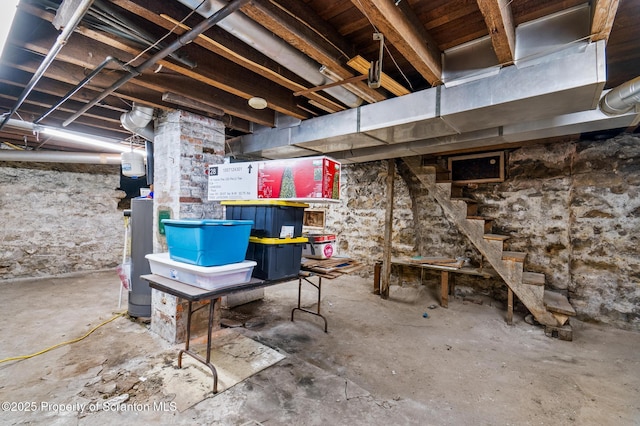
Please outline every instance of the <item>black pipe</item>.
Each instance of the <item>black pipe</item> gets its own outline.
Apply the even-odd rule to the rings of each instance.
[[[145,148],[147,156],[146,157],[146,177],[147,185],[152,185],[154,182],[154,147],[153,142],[147,140],[145,143]]]
[[[139,66],[135,68],[139,74],[155,65],[160,60],[166,57],[181,47],[193,41],[196,37],[204,32],[232,13],[236,11],[251,0],[235,0],[201,22],[192,29],[176,39],[176,40],[166,47],[158,52]],[[63,127],[67,126],[99,102],[108,96],[135,76],[132,74],[127,74],[121,78],[65,121]]]
[[[40,117],[33,121],[34,124],[37,124],[58,108],[75,94],[83,87],[99,74],[109,63],[114,62],[118,64],[122,68],[131,73],[136,73],[135,69],[114,57],[109,56],[100,64],[88,75],[63,97],[61,98],[59,102],[54,105],[40,116]]]
[[[56,40],[56,41],[36,71],[18,99],[15,105],[6,115],[0,126],[0,130],[4,127],[11,117],[20,107],[43,76],[59,52],[66,43],[73,32],[91,6],[94,0],[85,0],[76,10],[65,27]]]

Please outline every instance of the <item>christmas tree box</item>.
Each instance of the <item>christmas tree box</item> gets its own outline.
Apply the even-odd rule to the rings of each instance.
[[[258,198],[275,199],[296,199],[326,201],[339,200],[340,194],[340,164],[334,160],[324,156],[319,156],[258,162]]]

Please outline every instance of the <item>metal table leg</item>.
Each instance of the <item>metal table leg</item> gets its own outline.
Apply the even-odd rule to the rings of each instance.
[[[311,314],[322,318],[324,322],[324,330],[327,334],[327,319],[320,313],[321,293],[321,289],[322,277],[318,276],[318,285],[315,284],[306,277],[299,276],[298,302],[297,307],[292,309],[291,316],[291,321],[294,321],[294,312],[297,310]],[[303,279],[310,284],[315,287],[318,291],[317,308],[317,312],[311,311],[301,307],[301,297],[302,281]]]
[[[216,369],[210,361],[211,353],[211,345],[212,333],[214,318],[214,309],[217,299],[210,299],[209,304],[209,316],[208,320],[207,343],[206,359],[197,353],[191,350],[190,349],[191,321],[193,313],[201,308],[199,308],[194,311],[192,309],[192,302],[188,301],[187,328],[187,333],[186,337],[185,348],[179,351],[178,358],[178,367],[182,369],[182,355],[186,354],[210,368],[213,375],[213,392],[217,393],[218,376]]]

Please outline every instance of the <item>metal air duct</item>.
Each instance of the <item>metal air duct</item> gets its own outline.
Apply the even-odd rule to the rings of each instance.
[[[283,66],[315,86],[319,86],[334,82],[320,73],[321,65],[305,56],[285,42],[251,19],[241,14],[233,14],[218,24],[218,26],[254,48],[265,55],[275,60]],[[198,11],[202,16],[207,17],[226,5],[226,1],[218,0],[210,0],[199,8],[202,0],[178,0],[183,4]],[[362,99],[344,88],[338,86],[323,90],[352,109],[362,104]]]
[[[154,141],[154,129],[152,121],[153,117],[154,108],[134,104],[132,110],[129,112],[122,114],[120,118],[122,126],[127,130],[150,141]]]
[[[640,76],[613,89],[602,98],[600,102],[600,108],[606,115],[619,115],[630,111],[640,103]]]

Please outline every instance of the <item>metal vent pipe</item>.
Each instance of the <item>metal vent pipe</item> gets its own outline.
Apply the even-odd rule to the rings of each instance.
[[[603,112],[608,115],[619,115],[628,112],[637,105],[640,104],[640,76],[634,79],[622,84],[609,92],[600,100],[600,107]]]
[[[150,141],[154,141],[154,129],[152,121],[153,117],[154,108],[134,104],[132,110],[129,112],[123,113],[120,118],[122,124],[125,129]]]

